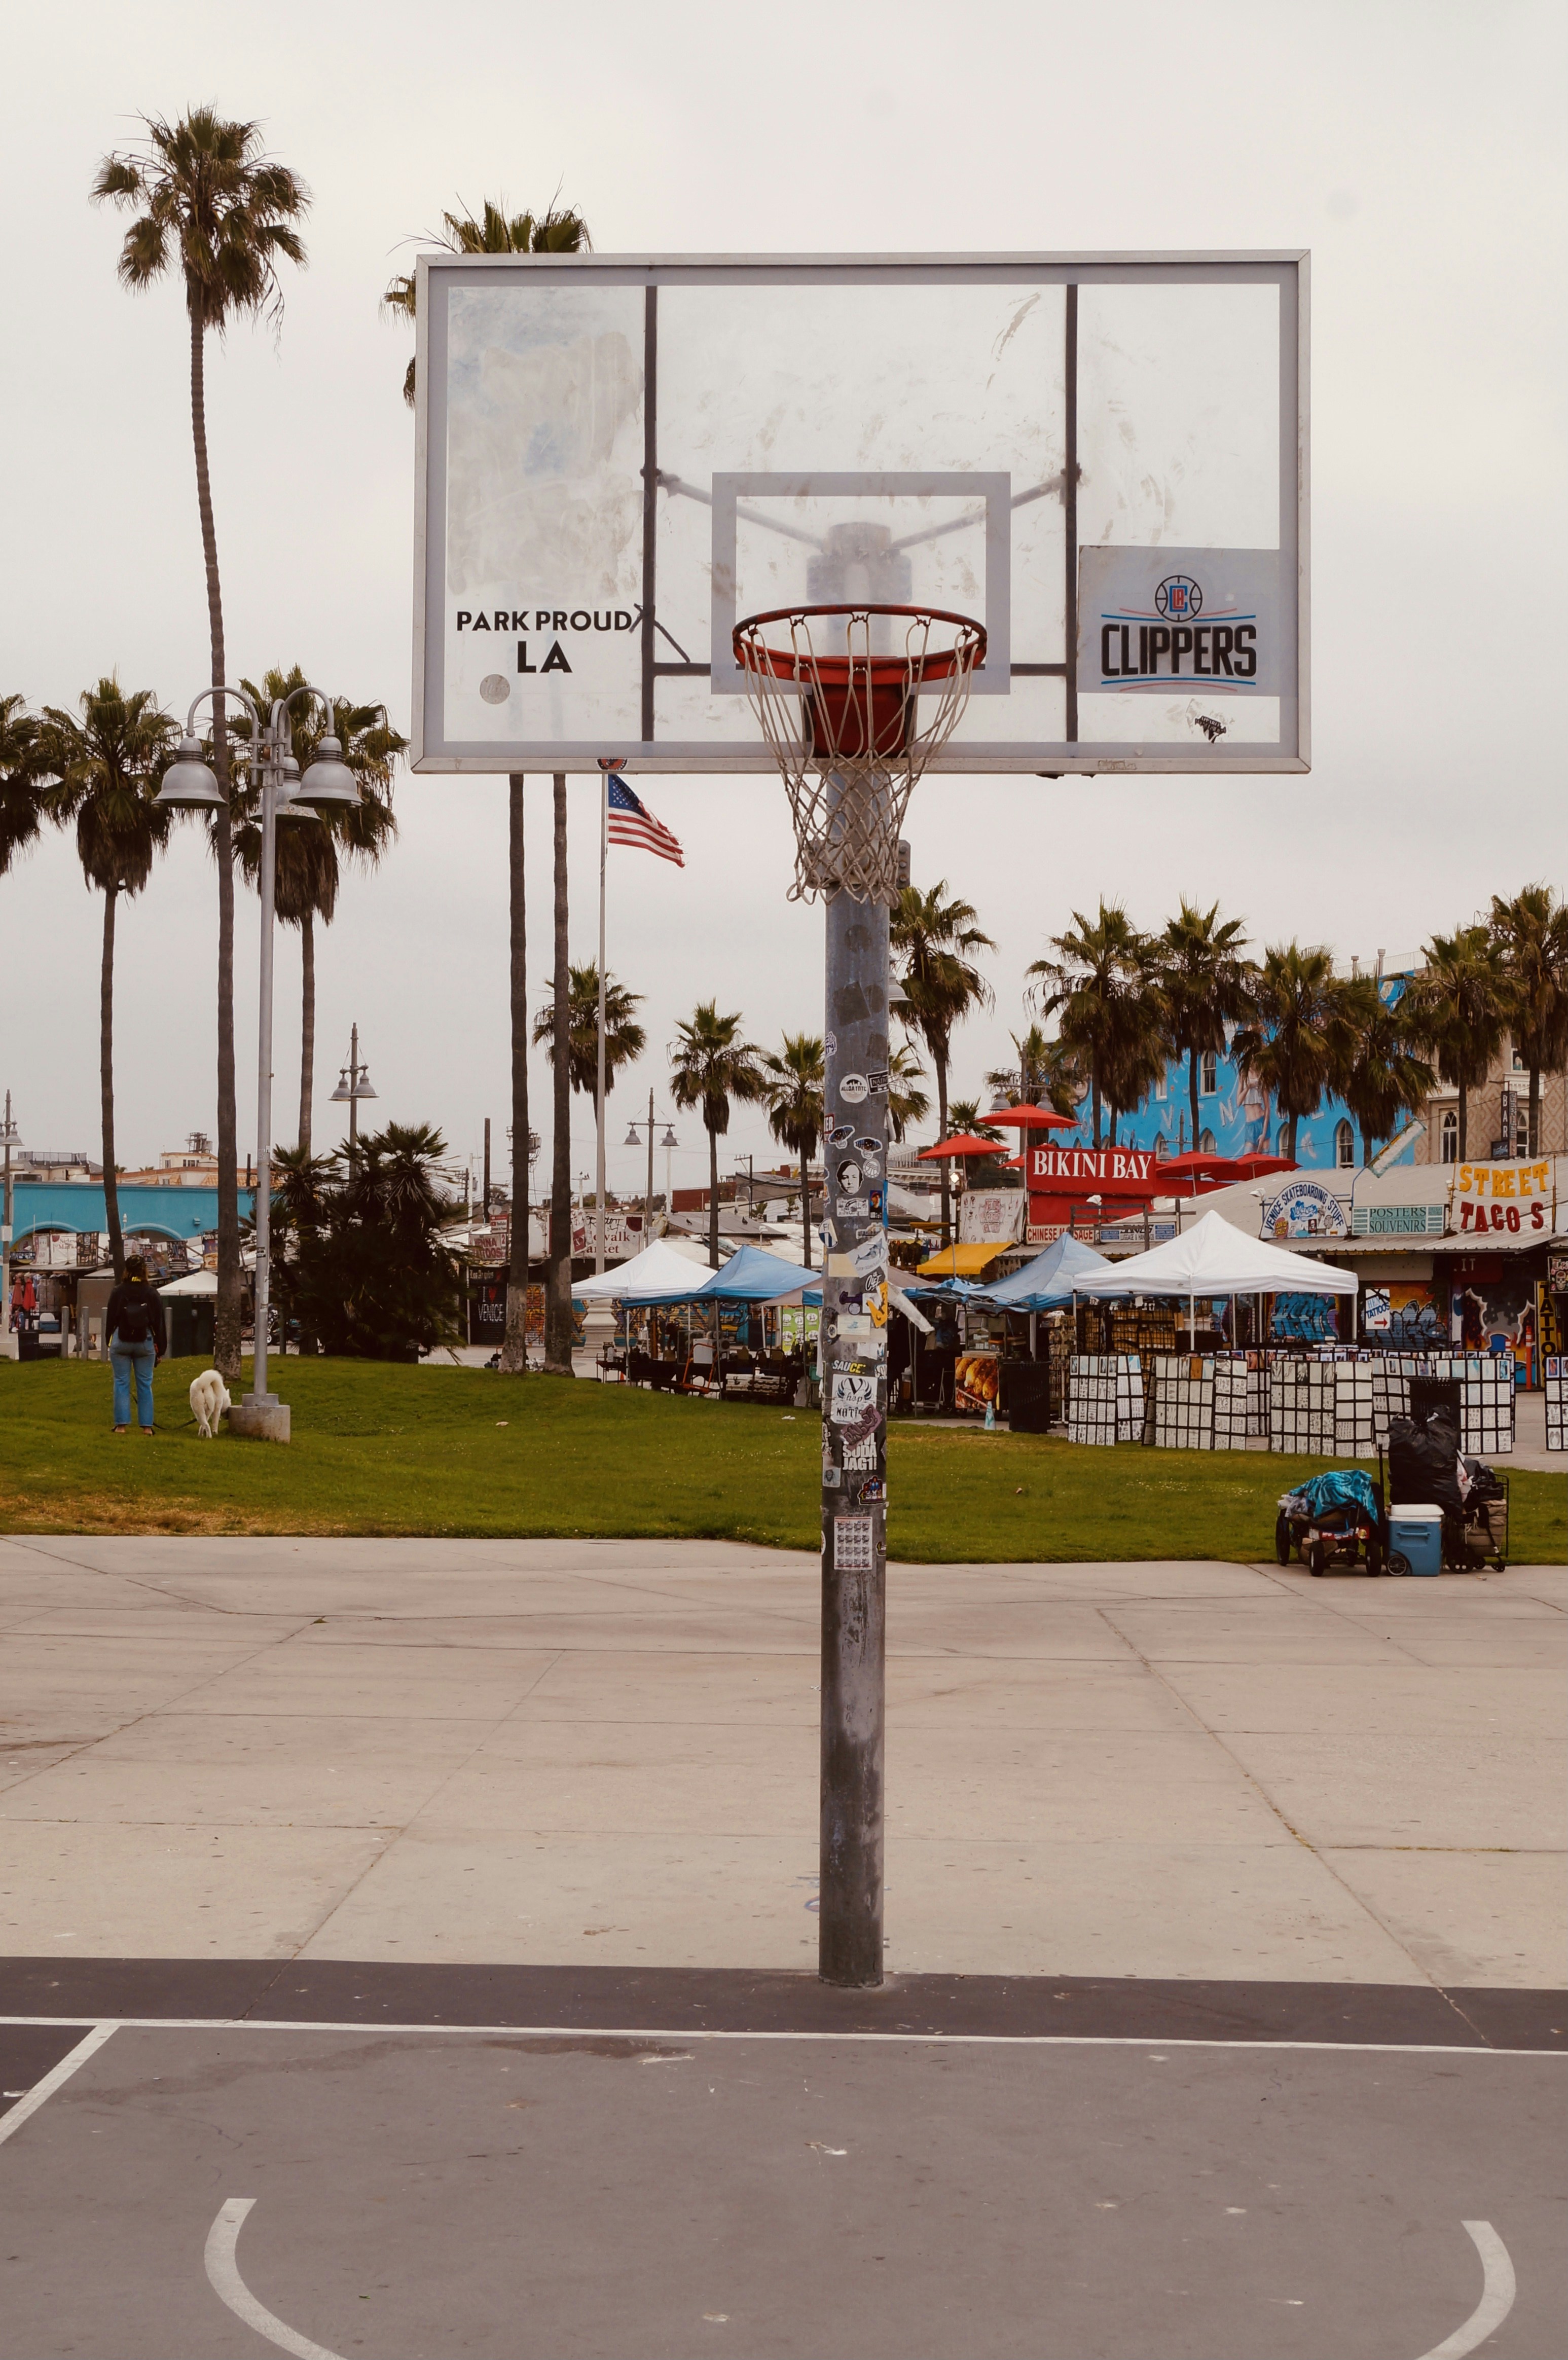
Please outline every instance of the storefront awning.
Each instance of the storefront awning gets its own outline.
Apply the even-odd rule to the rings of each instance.
[[[1007,1250],[1007,1240],[995,1240],[954,1245],[940,1251],[919,1265],[917,1274],[921,1277],[976,1277]]]

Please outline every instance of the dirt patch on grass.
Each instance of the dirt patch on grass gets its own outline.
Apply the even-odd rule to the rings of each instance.
[[[212,1506],[133,1498],[115,1501],[96,1493],[30,1493],[24,1490],[8,1502],[3,1530],[14,1535],[143,1535],[298,1533],[334,1536],[350,1528],[342,1525],[290,1521],[273,1513],[250,1513],[229,1504]]]

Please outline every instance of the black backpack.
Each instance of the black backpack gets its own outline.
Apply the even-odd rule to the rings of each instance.
[[[127,1295],[119,1311],[115,1326],[115,1332],[119,1341],[126,1345],[140,1344],[149,1340],[152,1331],[152,1313],[144,1292],[139,1287],[127,1291]]]

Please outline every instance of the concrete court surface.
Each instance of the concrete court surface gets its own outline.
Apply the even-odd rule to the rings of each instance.
[[[0,2151],[6,2222],[0,2335],[2,2360],[223,2360],[280,2347],[313,2360],[382,2355],[855,2355],[855,2360],[1015,2355],[1035,2360],[1402,2360],[1483,2350],[1496,2360],[1553,2360],[1568,2321],[1568,2258],[1558,2202],[1568,2065],[1522,2055],[1185,2048],[1149,2040],[1111,2049],[733,2038],[705,2041],[211,2029],[120,2027]]]
[[[0,1545],[0,1951],[20,1957],[506,1962],[810,1971],[815,1944],[817,1575],[813,1559],[719,1543],[9,1537]],[[1563,1688],[1568,1573],[1554,1568],[1428,1580],[1309,1577],[1267,1565],[894,1566],[889,1576],[887,1960],[891,1972],[1539,1988],[1563,1983]]]

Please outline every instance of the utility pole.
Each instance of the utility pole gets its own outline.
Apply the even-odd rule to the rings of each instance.
[[[484,1120],[483,1200],[483,1218],[487,1223],[490,1217],[491,1193],[491,1120],[487,1115]]]
[[[4,1142],[4,1178],[0,1214],[0,1353],[12,1358],[19,1357],[19,1341],[12,1334],[10,1323],[10,1271],[14,1224],[13,1148],[22,1145],[12,1112],[11,1092],[5,1090],[4,1124],[0,1135]]]

